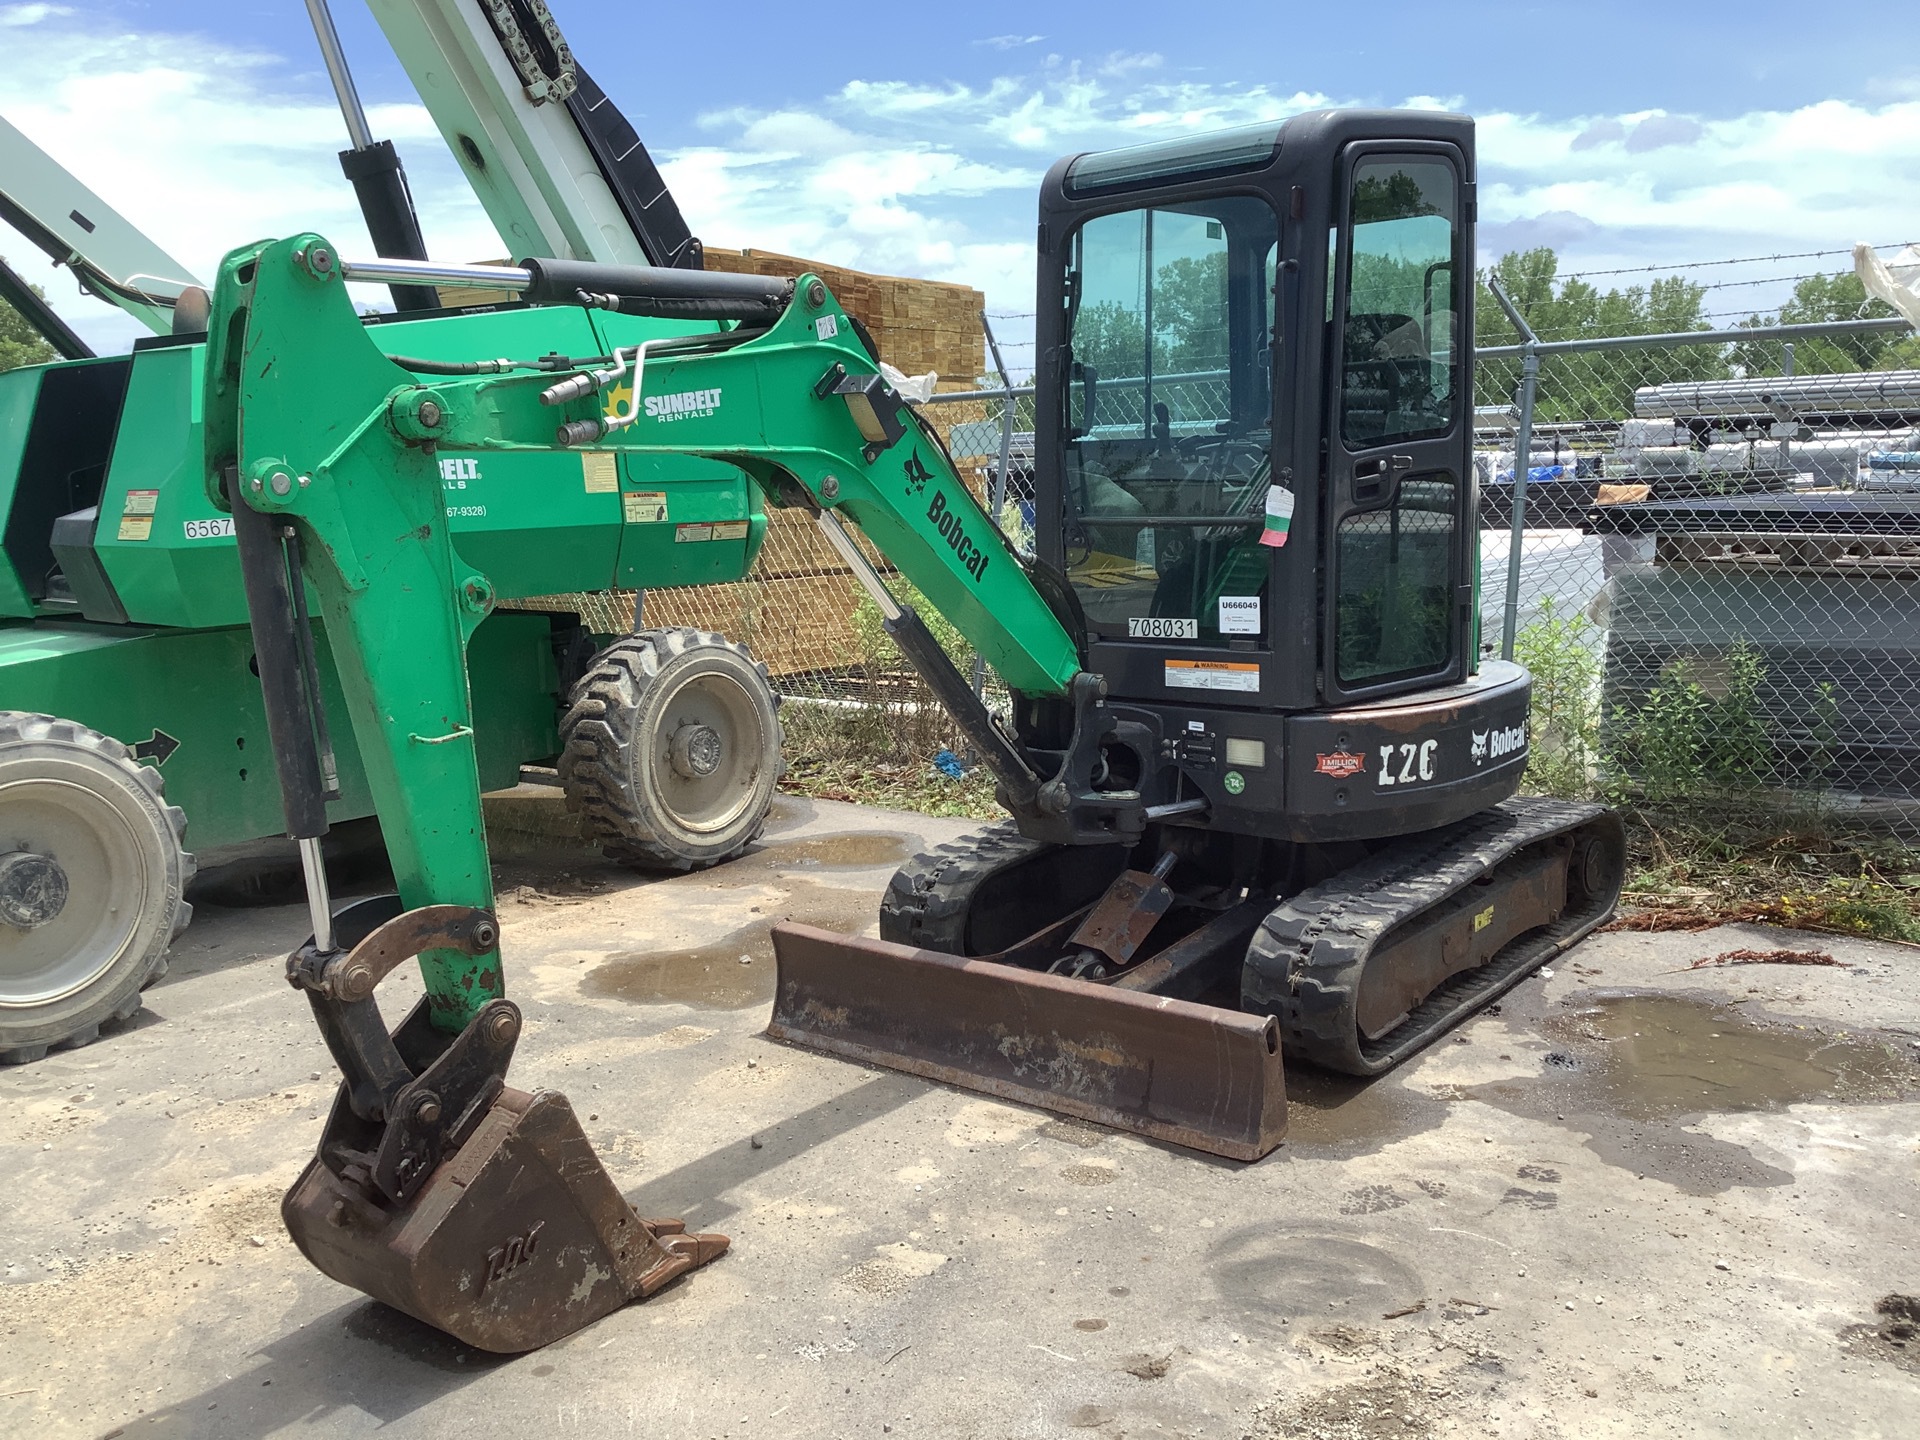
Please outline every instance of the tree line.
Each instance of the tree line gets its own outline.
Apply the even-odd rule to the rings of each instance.
[[[1705,313],[1709,286],[1676,275],[1604,290],[1578,275],[1561,276],[1559,255],[1549,246],[1508,253],[1479,276],[1482,286],[1476,308],[1476,343],[1482,349],[1518,344],[1518,333],[1484,286],[1496,276],[1527,324],[1544,341],[1825,322],[1894,316],[1893,308],[1870,298],[1852,271],[1803,277],[1777,310],[1751,313],[1732,327],[1716,323]],[[1542,359],[1535,413],[1546,421],[1610,420],[1632,415],[1634,390],[1646,385],[1781,374],[1785,357],[1781,340],[1756,340],[1729,344],[1579,352]],[[1792,366],[1797,375],[1920,367],[1920,339],[1894,330],[1860,335],[1795,340]],[[1516,394],[1521,371],[1518,359],[1498,358],[1479,361],[1475,387],[1479,404],[1504,404]]]

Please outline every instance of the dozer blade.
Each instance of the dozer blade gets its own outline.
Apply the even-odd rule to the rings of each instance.
[[[338,1176],[316,1156],[283,1200],[283,1219],[298,1248],[322,1272],[477,1348],[515,1354],[547,1345],[725,1252],[725,1235],[684,1235],[680,1221],[644,1220],[626,1203],[595,1155],[568,1102],[560,1094],[502,1089],[470,1137],[402,1204],[375,1204],[363,1186]]]
[[[849,937],[802,925],[778,924],[772,928],[778,978],[769,1038],[898,1070],[1237,1160],[1254,1161],[1278,1146],[1285,1136],[1286,1100],[1277,1021],[1254,1015],[870,939]]]

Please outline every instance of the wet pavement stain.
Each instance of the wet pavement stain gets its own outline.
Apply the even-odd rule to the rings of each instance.
[[[1282,1227],[1261,1224],[1231,1231],[1216,1243],[1202,1268],[1231,1314],[1236,1330],[1286,1338],[1289,1323],[1308,1316],[1324,1320],[1388,1311],[1428,1292],[1425,1284],[1407,1263],[1384,1249],[1348,1237],[1316,1230],[1289,1232]]]
[[[872,891],[793,883],[787,896],[764,904],[762,916],[711,944],[617,953],[585,974],[581,988],[584,995],[643,1004],[680,1003],[699,1009],[738,1010],[771,1003],[777,983],[770,930],[775,922],[785,920],[849,934],[862,933],[876,921],[879,897]]]
[[[1569,1008],[1527,1020],[1554,1048],[1543,1057],[1539,1076],[1464,1087],[1458,1098],[1483,1101],[1519,1115],[1587,1132],[1586,1147],[1608,1163],[1695,1194],[1792,1183],[1792,1173],[1762,1161],[1745,1148],[1704,1134],[1692,1121],[1703,1115],[1771,1110],[1802,1103],[1877,1103],[1920,1094],[1920,1069],[1895,1045],[1873,1035],[1841,1034],[1753,1017],[1727,1004],[1675,995],[1624,993],[1583,996]]]
[[[774,843],[746,858],[772,870],[819,867],[834,869],[862,869],[899,866],[909,858],[911,851],[905,839],[897,835],[866,833],[850,833]]]
[[[1287,1150],[1306,1155],[1336,1154],[1344,1158],[1375,1152],[1388,1144],[1436,1127],[1445,1119],[1446,1105],[1395,1081],[1393,1076],[1372,1080],[1302,1068],[1287,1072],[1288,1112]]]

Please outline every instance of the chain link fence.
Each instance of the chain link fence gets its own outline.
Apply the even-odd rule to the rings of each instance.
[[[1752,822],[1783,832],[1856,826],[1909,843],[1920,835],[1920,370],[1840,368],[1908,328],[1899,320],[1860,320],[1649,336],[1542,341],[1511,313],[1522,342],[1481,352],[1478,393],[1513,401],[1476,410],[1475,461],[1480,492],[1483,650],[1516,658],[1536,674],[1533,784],[1565,794],[1602,794],[1707,825]],[[1809,351],[1824,373],[1803,373]]]
[[[1517,325],[1520,343],[1483,348],[1478,357],[1473,459],[1478,483],[1481,652],[1523,662],[1536,678],[1532,789],[1621,800],[1702,823],[1739,820],[1782,831],[1855,827],[1906,843],[1920,843],[1920,369],[1872,368],[1873,359],[1907,350],[1902,321],[1854,320],[1554,340]],[[777,511],[753,573],[740,584],[651,592],[643,602],[647,625],[703,625],[751,645],[786,698],[794,761],[926,771],[960,746],[952,725],[884,635],[878,611],[803,514]],[[1004,384],[939,393],[922,409],[975,493],[1017,546],[1028,546],[1035,526],[1033,388]],[[1209,411],[1210,375],[1178,373],[1154,381],[1170,427]],[[916,606],[992,702],[996,680],[927,606]],[[1103,383],[1097,422],[1141,426],[1143,415],[1105,412],[1139,389]],[[610,594],[596,628],[625,630],[631,596]],[[911,586],[869,550],[877,569],[911,602]]]

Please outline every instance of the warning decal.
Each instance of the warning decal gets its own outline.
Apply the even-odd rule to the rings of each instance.
[[[1164,683],[1171,688],[1227,691],[1257,693],[1260,687],[1260,666],[1253,663],[1206,660],[1170,660],[1165,660]]]

